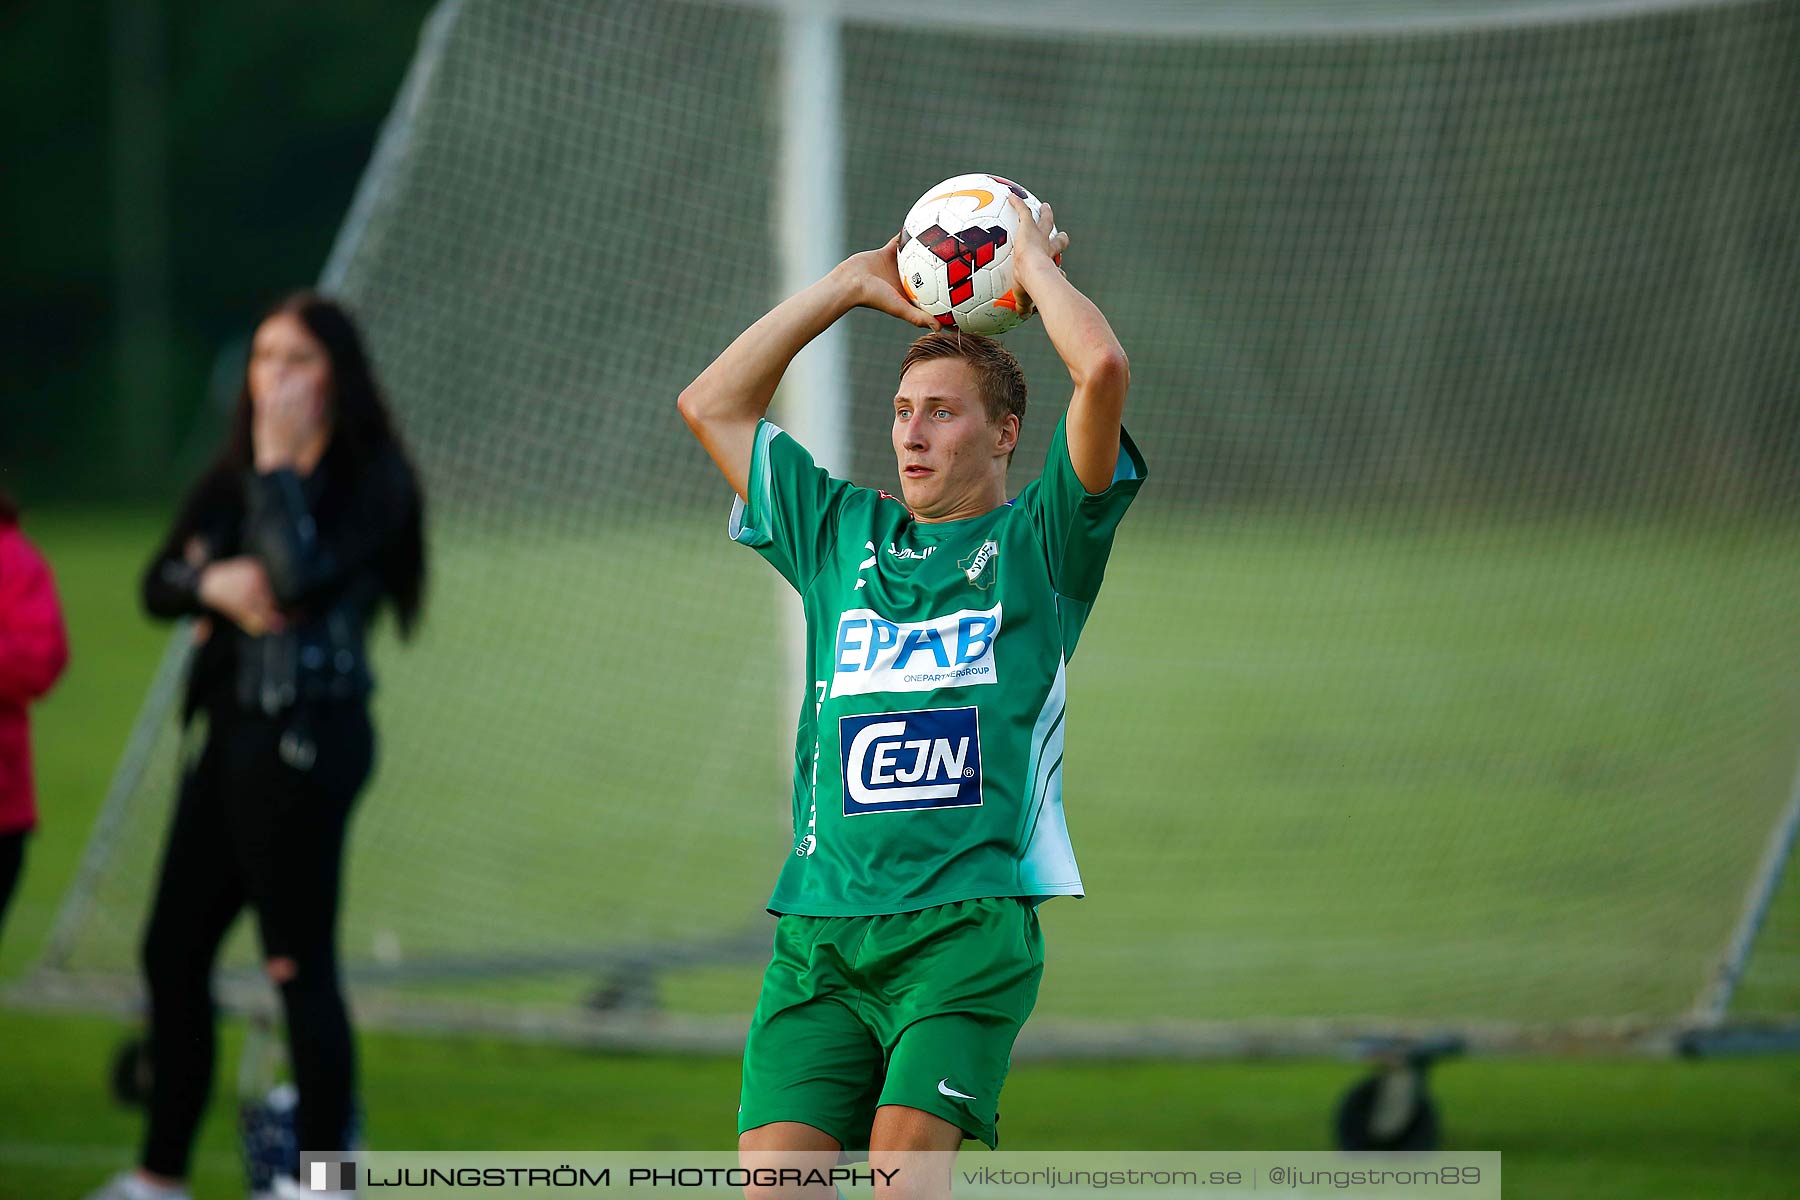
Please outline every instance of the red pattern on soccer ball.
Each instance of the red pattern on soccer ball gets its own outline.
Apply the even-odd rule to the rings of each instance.
[[[954,235],[934,224],[917,236],[921,244],[946,264],[946,277],[950,286],[949,299],[953,306],[967,301],[973,297],[973,271],[991,265],[996,248],[1007,244],[1007,234],[1004,226],[984,227],[972,226]],[[954,328],[954,323],[946,317],[940,317],[939,321]]]

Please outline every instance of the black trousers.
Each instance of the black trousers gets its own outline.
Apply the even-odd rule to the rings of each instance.
[[[211,1086],[216,1053],[216,1022],[210,979],[219,947],[238,913],[248,904],[255,914],[264,957],[293,959],[293,978],[279,984],[298,1099],[296,1117],[299,1148],[308,1151],[346,1150],[353,1102],[355,1069],[352,1033],[339,981],[336,940],[344,843],[350,812],[374,762],[374,737],[365,706],[354,702],[310,710],[304,721],[216,712],[204,747],[183,779],[141,952],[150,999],[151,1096],[142,1167],[161,1175],[183,1178]]]
[[[5,913],[22,869],[26,832],[19,831],[0,835],[0,931],[3,931]]]

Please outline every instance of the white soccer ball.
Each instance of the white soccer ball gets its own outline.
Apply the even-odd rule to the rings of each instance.
[[[903,223],[898,251],[898,273],[908,297],[946,326],[974,334],[997,335],[1015,327],[1033,315],[1033,305],[1015,283],[1012,252],[1017,240],[1019,216],[1005,199],[1009,192],[1022,198],[1035,220],[1042,204],[1020,185],[996,175],[977,173],[952,177],[931,188],[912,206]]]

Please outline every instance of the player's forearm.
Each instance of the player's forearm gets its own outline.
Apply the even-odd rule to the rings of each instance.
[[[784,372],[801,349],[856,304],[854,289],[840,268],[806,289],[783,301],[738,337],[681,394],[677,402],[681,416],[735,492],[747,501],[757,425],[768,409]]]
[[[1098,307],[1080,293],[1047,256],[1025,258],[1019,266],[1019,281],[1036,305],[1050,339],[1071,375],[1075,387],[1064,422],[1071,465],[1086,491],[1095,495],[1105,490],[1113,479],[1120,450],[1121,423],[1130,374],[1127,358]]]
[[[1101,311],[1069,281],[1052,260],[1044,258],[1021,261],[1018,266],[1018,281],[1032,301],[1055,349],[1067,368],[1078,391],[1098,383],[1121,383],[1130,377],[1127,357]],[[1116,389],[1122,404],[1123,386]]]
[[[853,293],[836,271],[783,301],[736,338],[681,394],[679,408],[691,428],[719,422],[753,424],[763,417],[788,366],[800,350],[856,305]]]

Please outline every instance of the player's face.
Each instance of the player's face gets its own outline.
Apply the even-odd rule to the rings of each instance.
[[[322,415],[330,386],[330,360],[325,348],[294,314],[282,312],[271,316],[260,325],[253,336],[248,378],[252,402],[260,409],[285,389],[299,390],[318,398]]]
[[[989,422],[972,367],[957,358],[919,361],[903,375],[894,403],[893,440],[905,503],[915,514],[929,518],[958,511],[991,492],[996,471],[1004,480],[1004,460],[1013,440],[1004,429]]]

